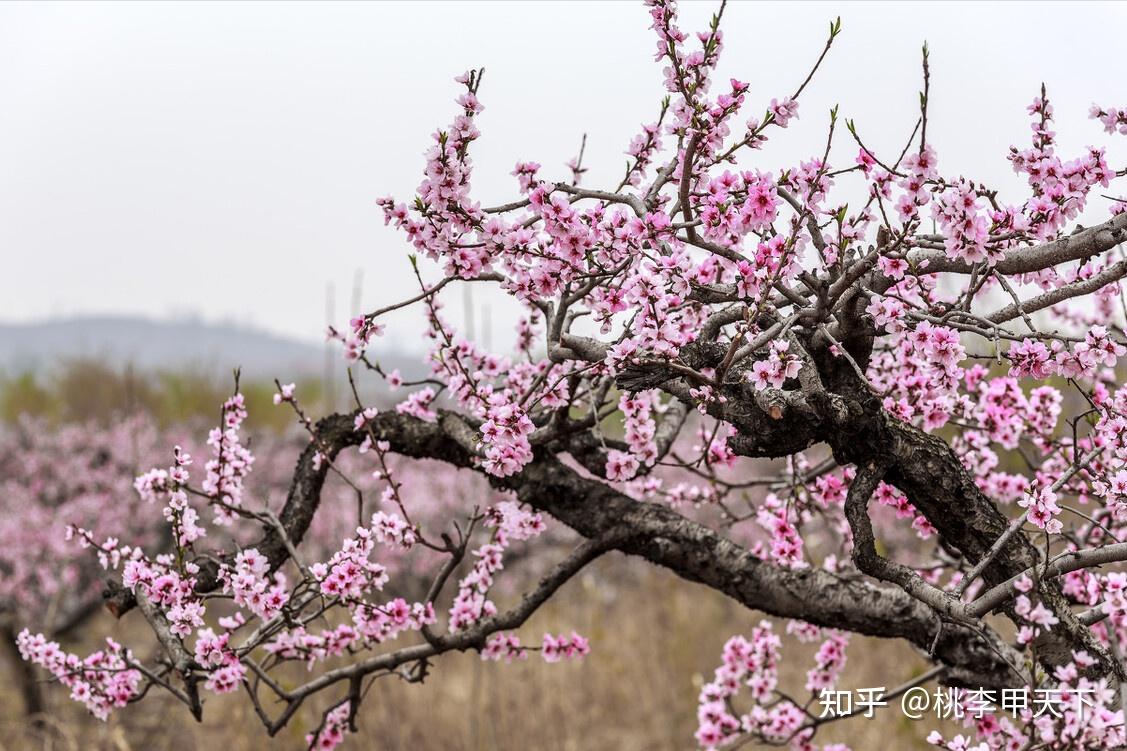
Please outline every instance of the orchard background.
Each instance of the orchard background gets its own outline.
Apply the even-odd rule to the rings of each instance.
[[[756,622],[742,607],[643,563],[619,561],[596,568],[568,585],[532,625],[551,631],[575,627],[597,640],[615,634],[616,650],[581,664],[562,666],[535,662],[513,663],[501,675],[473,655],[457,655],[444,670],[443,680],[409,686],[386,682],[364,712],[366,731],[360,738],[381,748],[507,749],[688,748],[696,725],[696,692],[714,667],[715,657],[728,635]],[[5,437],[10,440],[31,419],[47,441],[72,431],[75,440],[128,443],[113,426],[144,427],[144,449],[151,460],[169,436],[185,437],[208,421],[227,390],[226,380],[210,372],[155,372],[142,375],[107,364],[85,360],[65,363],[46,373],[24,373],[6,379],[0,387]],[[2,690],[4,734],[0,748],[105,749],[208,749],[220,744],[233,750],[261,748],[263,739],[240,702],[219,700],[204,726],[177,711],[173,702],[159,699],[160,710],[112,715],[106,723],[95,719],[45,682],[37,693],[43,714],[30,717],[19,680],[8,680]],[[243,388],[252,398],[249,418],[258,440],[272,445],[257,480],[267,486],[288,481],[289,461],[300,446],[271,402],[274,384],[251,384]],[[926,664],[908,649],[891,649],[886,642],[858,639],[850,652],[857,687],[883,685],[890,675],[924,671]],[[929,730],[943,723],[907,720],[895,710],[827,731],[855,743],[881,743],[892,737],[905,744],[922,742]],[[103,633],[121,640],[143,637],[143,628],[101,612],[99,606],[86,622],[66,634],[66,642],[79,652],[96,648]],[[58,519],[39,517],[34,544],[46,544],[55,556],[83,563],[85,556],[67,550]],[[129,467],[114,470],[105,505],[131,510],[134,455],[128,454]],[[319,719],[313,711],[303,713],[278,744],[298,745]],[[12,466],[32,457],[18,452],[4,462],[5,479],[27,482],[28,468]],[[785,636],[788,654],[803,655],[795,664],[808,662],[814,648]],[[348,531],[348,519],[339,519],[318,537],[325,544]],[[12,650],[4,650],[4,675],[17,676],[23,669]],[[9,495],[3,529],[10,535],[9,519],[24,527]],[[97,392],[70,387],[75,382],[87,383],[96,374]],[[301,388],[316,393],[320,383],[313,379]],[[803,681],[801,668],[787,678]]]
[[[389,749],[494,749],[689,748],[696,723],[697,692],[715,666],[716,655],[729,635],[757,622],[744,608],[643,563],[622,561],[599,566],[571,584],[532,623],[548,631],[574,627],[597,641],[613,634],[617,648],[595,660],[564,666],[532,662],[509,664],[502,675],[474,655],[456,655],[444,669],[443,680],[408,686],[385,682],[365,709],[361,741]],[[150,464],[171,435],[181,440],[209,421],[227,389],[226,379],[209,372],[130,372],[111,364],[87,360],[63,363],[55,370],[7,377],[0,388],[6,438],[19,433],[22,421],[35,420],[46,439],[72,431],[83,443],[104,435],[122,441],[114,426],[143,424]],[[234,750],[261,748],[263,741],[245,707],[235,700],[217,700],[203,726],[177,710],[174,702],[157,698],[158,710],[113,714],[105,723],[94,718],[46,682],[37,693],[43,714],[29,717],[19,681],[8,680],[1,691],[5,732],[0,749],[207,749],[219,744]],[[249,419],[258,440],[272,445],[264,473],[254,480],[267,486],[288,481],[289,461],[301,446],[271,402],[274,384],[250,382],[243,390],[252,396]],[[927,665],[908,648],[895,648],[880,640],[857,639],[849,652],[856,687],[888,684],[888,678],[923,671]],[[829,736],[856,743],[922,743],[928,732],[944,723],[907,720],[896,710],[827,730]],[[123,641],[143,637],[144,627],[103,614],[100,607],[81,626],[67,633],[65,642],[78,653],[96,648],[104,633]],[[66,549],[59,521],[40,517],[34,544],[47,544],[54,555],[82,563],[86,557]],[[132,509],[133,453],[129,453],[130,468],[116,471],[106,506]],[[303,737],[319,720],[316,711],[303,712],[278,742],[281,747],[303,746]],[[784,635],[787,653],[796,657],[789,681],[798,681],[815,648]],[[28,470],[11,465],[28,457],[15,454],[4,463],[5,479],[26,478]],[[15,677],[23,669],[12,650],[4,650],[4,674]],[[340,519],[318,538],[325,543],[348,531],[348,519]],[[75,382],[88,383],[96,374],[97,392],[70,387]],[[315,393],[321,384],[313,378],[301,388]],[[20,515],[5,511],[5,533],[9,517],[22,527]]]

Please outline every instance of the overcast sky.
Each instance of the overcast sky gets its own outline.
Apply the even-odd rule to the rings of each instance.
[[[231,320],[298,337],[318,340],[326,322],[326,288],[335,287],[337,320],[350,314],[353,282],[362,273],[362,305],[369,309],[413,293],[403,239],[385,227],[373,200],[389,193],[408,201],[419,179],[431,133],[454,115],[455,74],[484,65],[482,138],[474,147],[479,198],[487,202],[514,197],[513,165],[519,158],[541,161],[546,176],[563,176],[584,132],[588,134],[586,185],[609,182],[622,172],[623,150],[640,123],[653,120],[663,91],[647,11],[640,3],[127,3],[0,4],[0,322],[92,313],[119,313]],[[1091,102],[1127,105],[1127,71],[1122,50],[1127,4],[764,4],[735,2],[725,12],[726,45],[720,75],[751,82],[751,113],[794,89],[820,50],[830,18],[840,13],[845,27],[823,69],[803,97],[799,121],[747,164],[774,171],[822,152],[828,109],[836,102],[877,152],[899,150],[916,117],[920,44],[927,39],[932,52],[932,105],[928,140],[937,146],[943,171],[1017,187],[1004,156],[1009,143],[1028,144],[1026,106],[1044,79],[1055,105],[1064,156],[1108,139],[1086,113]],[[510,338],[513,309],[478,295],[478,327],[487,304],[496,337]],[[713,3],[685,3],[682,28],[703,29]],[[402,315],[403,343],[418,342],[418,314]],[[837,162],[850,161],[856,149],[842,140]],[[1117,143],[1112,166],[1127,163],[1127,148]],[[449,300],[458,321],[463,301]]]

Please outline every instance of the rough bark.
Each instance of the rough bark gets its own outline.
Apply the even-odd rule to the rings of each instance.
[[[857,374],[813,335],[801,343],[816,364],[818,378],[788,392],[793,403],[801,396],[802,409],[783,409],[776,417],[775,433],[791,426],[804,442],[828,444],[839,464],[879,468],[880,478],[899,489],[938,531],[944,545],[959,552],[972,564],[980,562],[1009,525],[1009,520],[979,488],[952,448],[944,440],[889,415]],[[1070,661],[1073,650],[1085,649],[1102,661],[1102,672],[1122,672],[1085,625],[1077,620],[1056,581],[1043,582],[1038,593],[1061,622],[1037,641],[1038,657],[1049,668]],[[730,442],[735,452],[762,457],[773,439],[759,425],[771,416],[764,409],[754,410],[745,398],[739,406],[726,408],[723,414],[742,434]],[[983,571],[983,579],[992,586],[1008,580],[1033,566],[1040,557],[1026,534],[1019,532],[1006,544]],[[867,363],[876,332],[856,310],[853,316],[842,316],[845,348],[863,368]],[[909,570],[875,558],[864,549],[858,562],[869,574],[919,593],[920,589]],[[939,612],[951,612],[951,602],[931,596],[928,603]],[[851,522],[856,533],[860,522],[867,524],[867,512],[856,505]]]

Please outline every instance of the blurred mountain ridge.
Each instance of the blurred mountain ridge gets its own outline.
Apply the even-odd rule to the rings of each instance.
[[[192,318],[164,320],[121,315],[90,315],[23,323],[0,323],[0,367],[7,371],[44,370],[56,364],[79,359],[91,359],[114,364],[130,364],[143,370],[187,368],[198,371],[231,371],[237,366],[259,378],[285,376],[292,371],[295,376],[319,373],[325,359],[323,347],[235,324],[214,323]]]
[[[182,369],[225,376],[239,366],[245,376],[258,380],[292,380],[296,378],[323,376],[327,366],[336,374],[343,374],[344,366],[339,343],[319,344],[295,338],[290,338],[242,324],[206,321],[196,318],[158,319],[124,315],[88,315],[29,322],[0,322],[0,372],[13,373],[44,370],[76,360],[91,359],[115,365],[129,365],[142,370]],[[421,357],[403,352],[392,341],[377,342],[380,363],[387,369],[402,368],[405,374],[422,371]]]

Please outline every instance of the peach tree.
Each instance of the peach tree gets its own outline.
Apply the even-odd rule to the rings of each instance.
[[[367,688],[380,675],[421,682],[453,651],[478,651],[484,660],[571,659],[614,648],[573,633],[531,634],[523,624],[572,577],[612,550],[644,559],[785,624],[800,639],[822,642],[803,687],[780,686],[781,634],[770,619],[727,643],[713,679],[700,690],[698,743],[711,749],[753,741],[814,750],[819,727],[854,714],[818,711],[843,674],[850,633],[899,640],[914,646],[934,669],[880,695],[889,701],[932,680],[952,688],[956,704],[978,694],[1030,688],[1091,697],[1091,707],[962,714],[968,735],[929,738],[942,748],[1108,748],[1123,745],[1127,575],[1106,566],[1127,558],[1127,391],[1118,387],[1115,367],[1125,351],[1122,242],[1127,239],[1127,202],[1109,191],[1127,170],[1108,164],[1102,147],[1058,154],[1051,101],[1043,88],[1029,107],[1031,139],[1003,155],[1027,186],[1016,196],[943,169],[942,145],[928,140],[929,72],[925,45],[918,117],[901,150],[881,154],[865,145],[861,126],[830,111],[826,135],[799,164],[767,164],[759,152],[799,115],[799,101],[842,28],[836,20],[812,66],[791,91],[759,96],[743,80],[713,80],[724,45],[721,7],[706,30],[690,35],[680,29],[673,1],[647,2],[666,90],[655,119],[628,144],[626,167],[616,185],[584,186],[582,152],[556,180],[533,161],[515,164],[513,201],[487,206],[474,198],[472,155],[482,111],[482,71],[462,74],[453,121],[433,134],[415,197],[378,203],[409,244],[418,293],[331,330],[356,374],[407,392],[395,409],[377,410],[357,397],[353,412],[309,418],[292,386],[280,384],[276,402],[292,409],[309,440],[293,468],[284,505],[270,506],[243,489],[254,458],[240,437],[245,408],[237,392],[225,405],[204,457],[180,451],[136,483],[143,496],[163,508],[175,545],[158,553],[124,540],[79,536],[113,572],[105,598],[116,614],[140,610],[163,654],[149,663],[116,641],[87,658],[69,654],[43,636],[23,632],[19,647],[100,717],[158,690],[171,693],[199,718],[209,693],[241,693],[273,735],[309,700],[324,710],[309,746],[332,749],[354,728]],[[358,452],[382,486],[379,505],[328,555],[310,560],[302,545],[342,452]],[[443,294],[467,284],[491,286],[522,306],[515,344],[494,352],[459,332],[443,313]],[[488,480],[493,500],[461,499],[443,518],[416,519],[417,491],[398,468],[407,460],[434,460]],[[509,606],[498,606],[494,589],[514,545],[534,546],[546,525],[566,525],[582,540]],[[410,305],[426,319],[429,341],[426,377],[410,383],[379,365],[385,314]],[[427,591],[405,598],[381,559],[408,550],[427,550],[432,568]],[[229,525],[258,531],[238,549],[207,546],[208,534]],[[1093,105],[1090,115],[1109,134],[1127,134],[1127,110]],[[292,662],[310,668],[297,684],[276,678]]]

